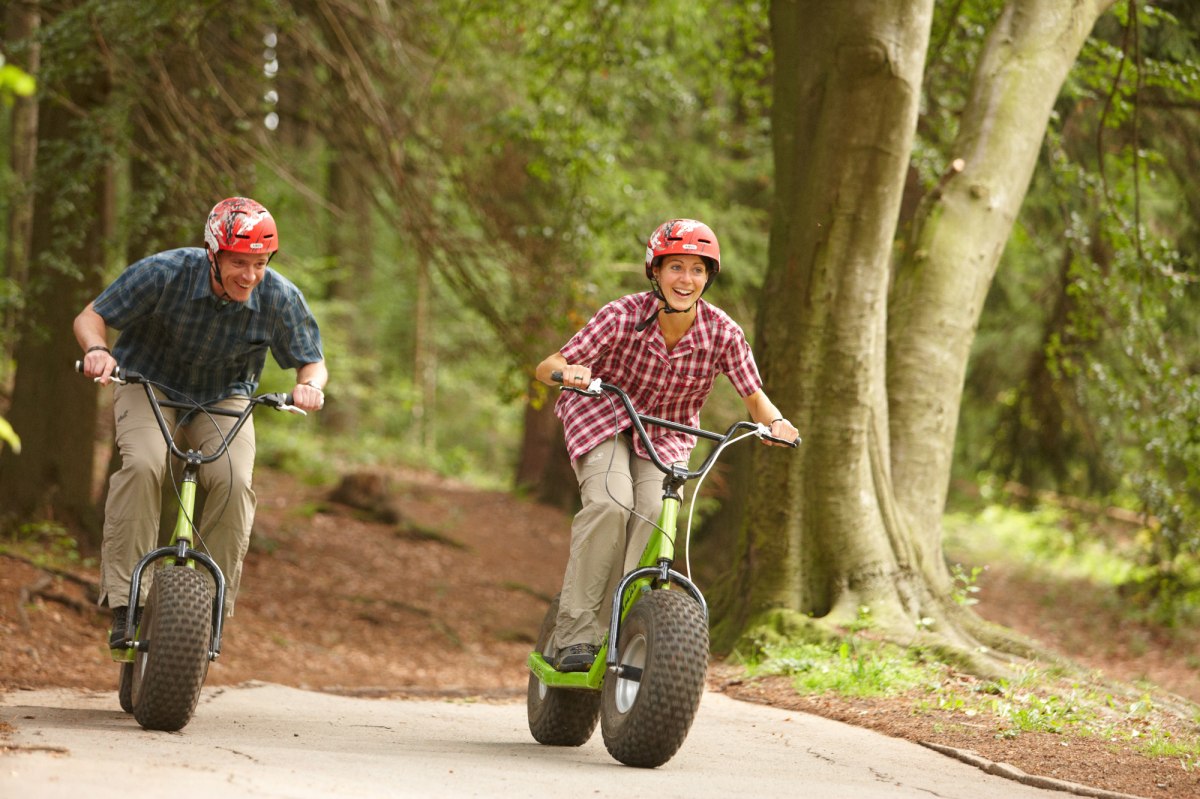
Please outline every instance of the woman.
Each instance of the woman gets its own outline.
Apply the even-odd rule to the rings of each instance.
[[[674,218],[658,227],[648,241],[644,266],[652,291],[625,296],[604,306],[568,343],[537,366],[536,378],[553,386],[552,372],[561,372],[563,385],[585,388],[594,376],[624,389],[639,412],[697,427],[700,410],[711,391],[717,374],[724,374],[736,388],[753,420],[769,426],[774,437],[795,441],[798,433],[763,392],[761,379],[742,329],[726,314],[700,298],[720,271],[719,242],[709,226],[695,220]],[[582,508],[573,520],[571,549],[563,584],[553,646],[557,651],[552,663],[558,671],[588,671],[593,663],[607,625],[605,612],[618,579],[636,564],[660,508],[662,477],[639,441],[630,436],[631,423],[621,408],[574,392],[562,392],[554,409],[564,426],[567,449],[580,485]],[[663,463],[685,463],[696,441],[694,436],[650,426],[648,432]]]

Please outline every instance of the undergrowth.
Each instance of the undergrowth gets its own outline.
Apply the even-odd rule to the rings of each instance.
[[[1009,739],[1028,733],[1047,733],[1071,737],[1092,737],[1129,744],[1146,755],[1176,757],[1185,771],[1200,768],[1200,707],[1182,704],[1151,686],[1136,687],[1106,682],[1101,676],[1036,664],[1027,665],[1009,680],[983,680],[964,674],[926,648],[898,646],[872,637],[871,609],[861,608],[855,623],[836,641],[755,641],[732,657],[751,677],[786,676],[798,694],[907,698],[915,714],[943,712],[993,726],[995,736]],[[1020,567],[1037,572],[1043,580],[1083,579],[1111,587],[1114,595],[1134,576],[1137,565],[1130,560],[1135,541],[1114,541],[1088,537],[1053,507],[1028,512],[993,505],[971,514],[952,514],[946,519],[947,549],[984,565],[949,564],[955,601],[967,606],[977,602],[977,581],[989,563]],[[1125,609],[1130,616],[1138,614],[1138,607]]]

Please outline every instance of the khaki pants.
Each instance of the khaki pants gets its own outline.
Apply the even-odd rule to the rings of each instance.
[[[121,468],[111,478],[105,511],[101,560],[100,604],[115,607],[128,605],[131,575],[139,559],[157,545],[160,526],[162,483],[172,469],[177,476],[182,470],[182,461],[167,454],[167,446],[142,385],[116,386],[114,397],[116,441],[121,457]],[[246,422],[224,456],[200,469],[199,483],[207,492],[204,515],[194,549],[209,553],[224,574],[227,586],[225,615],[232,615],[256,506],[256,498],[251,484],[255,454],[255,438],[252,418]],[[162,408],[163,414],[181,449],[195,448],[207,454],[216,451],[223,434],[233,427],[235,418],[194,413],[189,423],[176,431],[175,422],[180,410]],[[219,402],[216,407],[239,410],[245,406],[247,399],[235,397]],[[139,604],[145,601],[150,581],[143,575]]]
[[[664,474],[649,461],[635,456],[630,438],[623,434],[602,443],[572,463],[580,485],[582,507],[573,520],[570,554],[564,577],[553,645],[558,649],[578,643],[598,644],[608,629],[612,594],[621,577],[636,565],[653,529],[653,525],[630,513],[629,507],[655,522],[661,509]]]

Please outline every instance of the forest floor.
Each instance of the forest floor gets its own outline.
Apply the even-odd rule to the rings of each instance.
[[[334,500],[328,487],[311,486],[279,472],[261,470],[256,476],[259,510],[236,613],[227,626],[221,655],[209,672],[208,686],[255,680],[359,696],[470,697],[522,702],[528,677],[523,663],[548,602],[559,586],[568,545],[569,515],[502,492],[486,491],[426,474],[397,471]],[[1044,732],[1013,732],[1010,721],[974,707],[932,707],[928,697],[910,693],[888,698],[846,698],[835,695],[799,696],[787,677],[753,678],[735,664],[713,661],[708,687],[741,699],[818,714],[905,739],[975,753],[981,763],[1008,764],[1023,772],[1118,794],[1175,799],[1200,796],[1200,766],[1195,755],[1149,755],[1127,738]],[[1196,636],[1175,635],[1122,621],[1103,592],[1087,585],[1037,582],[1020,569],[995,564],[979,578],[979,614],[1041,642],[1049,652],[1069,657],[1090,675],[1090,685],[1111,686],[1117,711],[1129,697],[1139,698],[1138,721],[1159,738],[1195,739],[1200,651]],[[93,606],[99,570],[87,557],[65,568],[40,568],[37,546],[0,539],[0,586],[0,692],[55,686],[115,690],[117,671],[103,644],[109,614]],[[958,689],[980,680],[956,673]]]

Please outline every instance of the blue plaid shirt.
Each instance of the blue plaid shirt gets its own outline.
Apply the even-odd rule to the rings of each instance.
[[[94,300],[93,308],[111,328],[122,331],[112,354],[118,363],[170,388],[174,399],[206,403],[236,395],[250,396],[257,390],[268,348],[279,365],[287,370],[323,360],[319,328],[299,288],[269,267],[246,303],[222,302],[212,293],[208,256],[203,248],[181,248],[152,255],[130,266]]]

